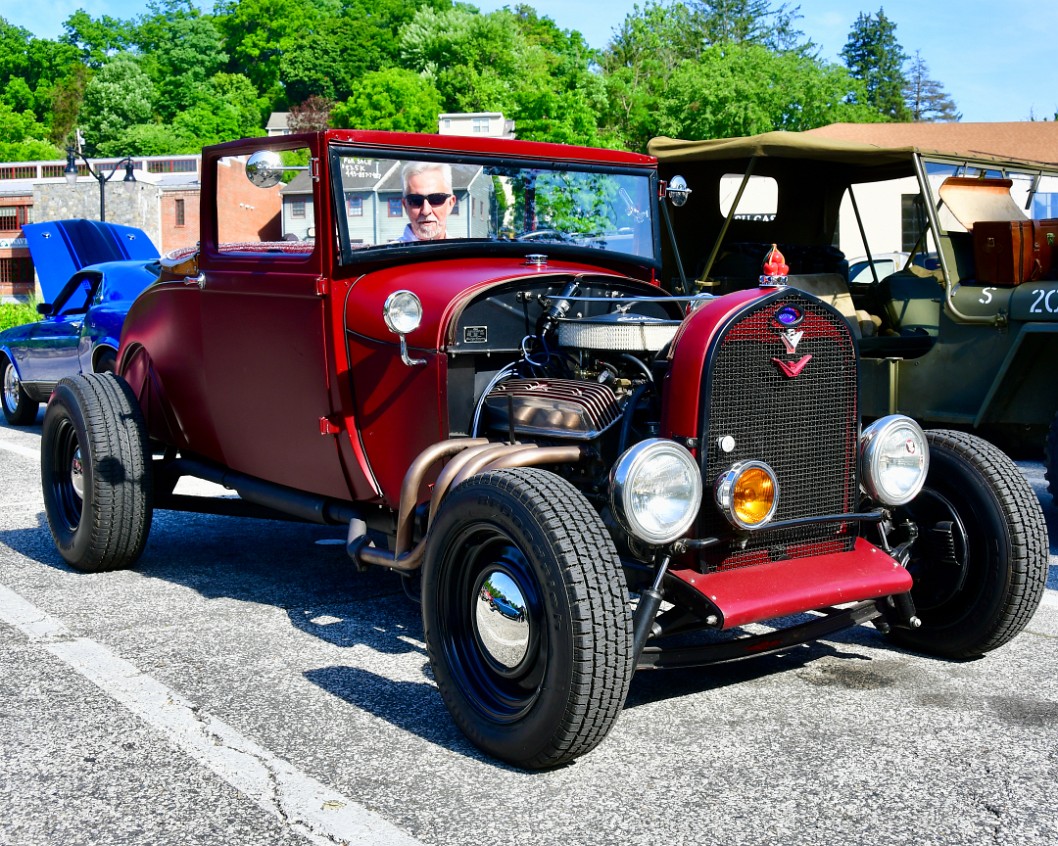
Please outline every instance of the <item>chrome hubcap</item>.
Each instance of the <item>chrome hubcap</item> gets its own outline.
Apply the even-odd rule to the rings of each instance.
[[[485,577],[478,592],[478,600],[475,606],[475,624],[480,643],[490,659],[505,670],[514,670],[523,662],[529,649],[530,637],[530,626],[526,600],[523,592],[515,580],[506,573],[499,570],[492,570]]]
[[[82,501],[84,497],[84,479],[82,459],[80,448],[75,449],[70,462],[70,482],[74,492]]]
[[[4,375],[4,383],[3,388],[5,405],[11,412],[17,407],[19,399],[20,385],[19,380],[13,365],[9,365],[5,370]]]

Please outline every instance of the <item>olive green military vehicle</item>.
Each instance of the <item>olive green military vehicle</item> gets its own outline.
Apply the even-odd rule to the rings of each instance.
[[[687,201],[668,216],[672,237],[666,247],[666,283],[677,289],[722,293],[760,284],[762,262],[775,243],[789,266],[787,283],[825,299],[845,313],[858,339],[861,362],[861,413],[869,419],[900,411],[925,424],[972,430],[1008,450],[1045,450],[1050,493],[1058,495],[1058,244],[1058,166],[980,156],[973,159],[910,147],[893,148],[824,139],[797,133],[775,132],[744,138],[698,141],[655,138],[648,150],[659,159],[660,176]],[[849,261],[868,267],[849,283]],[[893,266],[892,255],[901,256],[902,265]]]

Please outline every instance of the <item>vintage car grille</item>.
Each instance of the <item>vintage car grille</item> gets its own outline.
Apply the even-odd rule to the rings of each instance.
[[[741,313],[714,343],[704,377],[703,435],[700,450],[703,477],[708,491],[715,479],[737,461],[753,459],[766,461],[777,473],[780,491],[779,507],[772,522],[853,512],[856,506],[858,437],[857,370],[854,344],[844,318],[829,308],[790,289]],[[707,571],[847,550],[855,541],[856,526],[845,523],[827,523],[733,535],[732,528],[712,504],[711,496],[701,512],[700,537],[723,537],[726,542],[703,553],[702,566]],[[802,332],[792,353],[783,342],[779,311],[785,306],[794,306],[804,316],[792,330]],[[804,361],[803,369],[792,376],[784,373],[779,361],[792,365]],[[718,446],[723,438],[734,449],[727,453]]]

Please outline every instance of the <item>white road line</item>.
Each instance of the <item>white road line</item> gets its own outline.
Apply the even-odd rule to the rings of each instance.
[[[1042,601],[1042,605],[1054,608],[1058,608],[1058,591],[1049,589],[1045,589]]]
[[[0,449],[15,453],[27,457],[32,458],[39,461],[40,457],[40,452],[39,448],[24,447],[18,444],[2,441],[0,441]]]
[[[53,654],[150,725],[166,734],[178,747],[312,843],[328,846],[336,844],[361,844],[365,846],[423,846],[420,842],[369,810],[300,771],[194,705],[194,704],[93,640],[74,636],[61,621],[47,614],[0,583],[0,620],[20,629],[32,643]]]

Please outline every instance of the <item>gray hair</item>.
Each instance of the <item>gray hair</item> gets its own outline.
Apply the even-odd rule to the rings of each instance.
[[[407,195],[409,178],[432,170],[439,171],[442,176],[443,183],[448,193],[452,193],[452,172],[451,165],[445,162],[416,162],[412,161],[405,164],[402,169],[402,177],[403,193]]]

